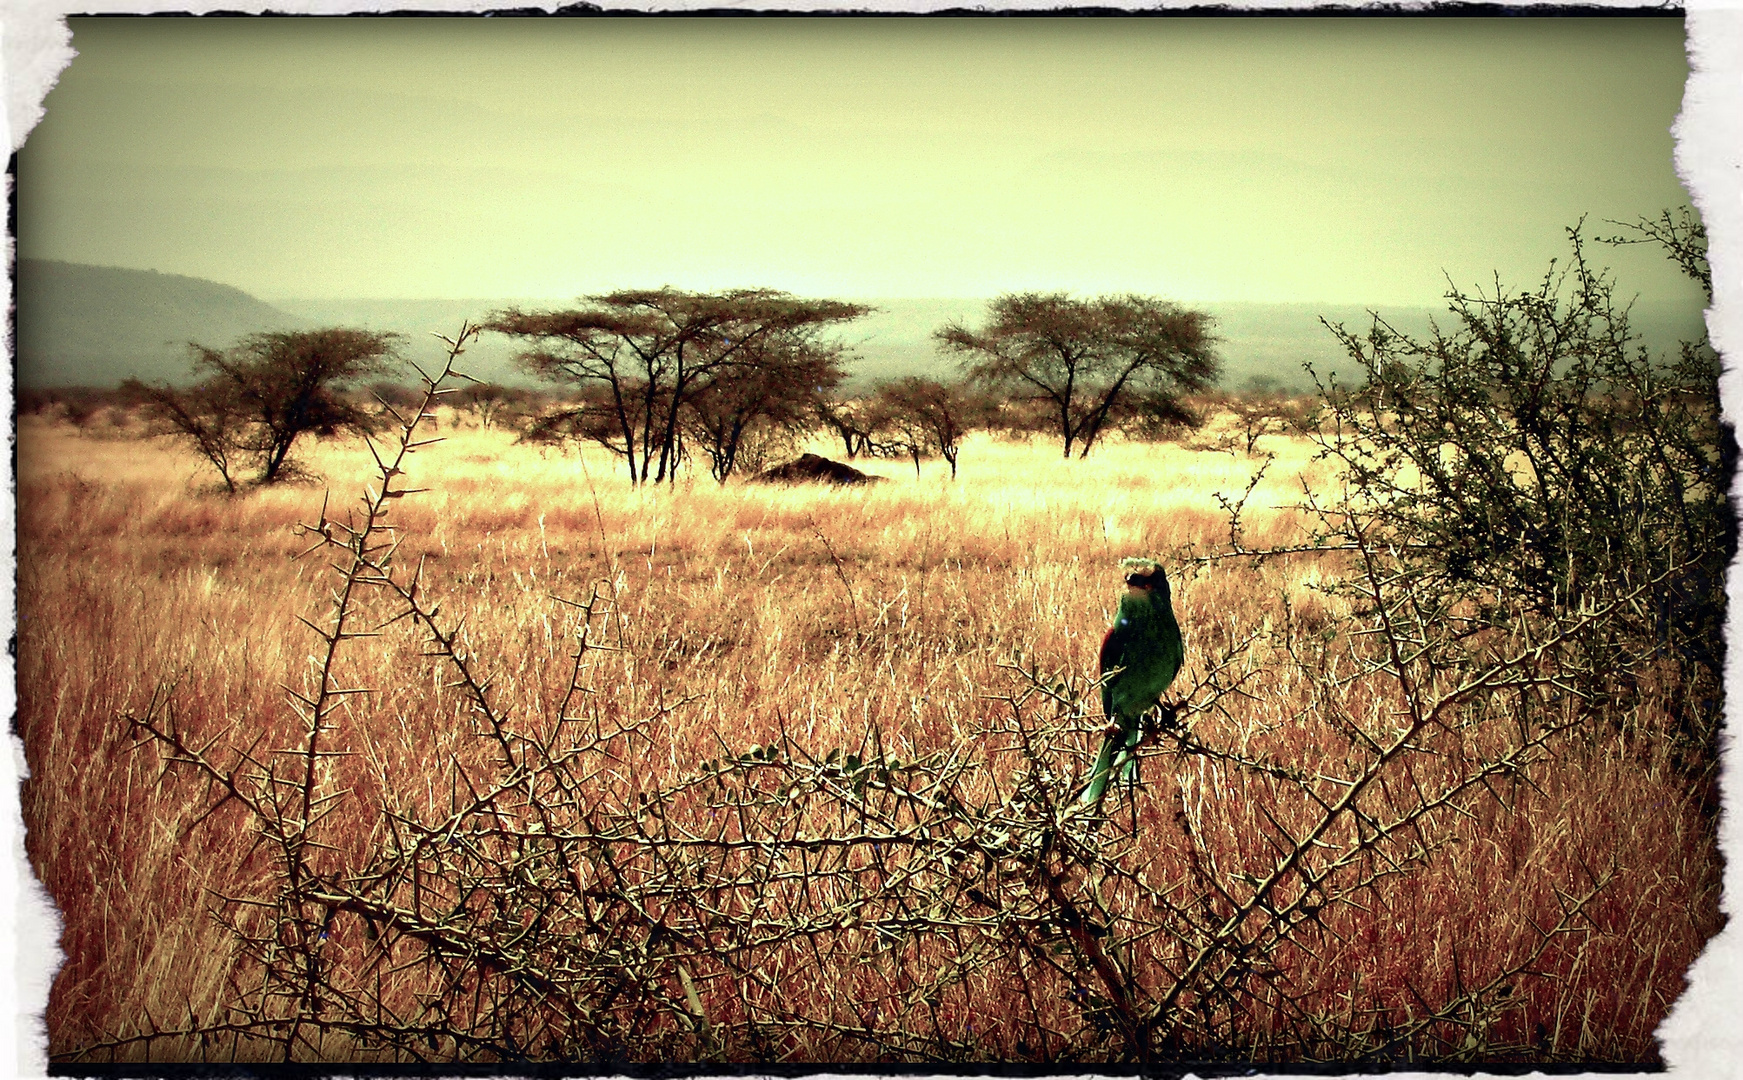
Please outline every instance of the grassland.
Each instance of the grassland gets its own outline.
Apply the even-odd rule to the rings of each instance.
[[[1241,495],[1256,463],[1245,456],[1116,441],[1084,461],[1061,461],[1053,444],[973,436],[954,484],[942,464],[882,463],[887,482],[856,490],[689,482],[633,490],[605,455],[517,445],[510,434],[459,426],[448,416],[442,443],[419,452],[408,480],[428,492],[392,504],[402,563],[424,559],[426,584],[495,681],[491,690],[509,715],[549,716],[568,692],[573,615],[556,597],[585,598],[601,581],[618,603],[621,651],[604,654],[588,673],[598,707],[616,716],[662,715],[647,757],[624,765],[647,783],[684,774],[722,749],[785,738],[819,749],[853,743],[873,724],[906,759],[949,747],[995,721],[1012,675],[998,665],[1019,651],[1045,668],[1092,676],[1097,646],[1119,596],[1118,558],[1213,549],[1227,534],[1214,494]],[[210,815],[205,789],[130,742],[119,718],[168,695],[193,736],[283,747],[296,741],[284,686],[303,686],[317,643],[298,617],[317,618],[335,581],[295,526],[346,506],[374,475],[369,455],[354,441],[312,442],[301,456],[323,482],[220,496],[195,459],[169,446],[25,416],[19,429],[19,724],[32,773],[23,795],[30,858],[64,915],[66,960],[49,1006],[50,1053],[64,1057],[113,1037],[220,1016],[236,970],[225,934],[207,915],[216,897],[259,893],[271,884],[246,820],[231,807]],[[1503,796],[1436,822],[1447,842],[1420,868],[1341,912],[1318,946],[1291,959],[1293,984],[1316,986],[1315,1009],[1388,1008],[1407,1021],[1413,993],[1479,980],[1523,953],[1593,866],[1615,869],[1578,931],[1559,936],[1522,981],[1500,1042],[1530,1048],[1534,1060],[1656,1061],[1652,1032],[1683,987],[1683,971],[1719,924],[1714,826],[1654,731],[1650,707],[1628,728],[1581,731]],[[348,653],[346,681],[376,688],[341,711],[339,741],[356,754],[332,768],[351,805],[438,805],[468,735],[466,704],[432,668],[416,635],[401,627]],[[1345,611],[1314,585],[1344,568],[1306,558],[1169,567],[1192,678],[1207,657],[1284,618],[1302,635],[1334,637]],[[1226,872],[1262,862],[1268,793],[1202,759],[1157,758],[1147,766],[1137,846],[1159,875],[1178,872],[1162,821],[1185,805]],[[1260,677],[1247,704],[1198,721],[1199,738],[1313,761],[1343,754],[1323,732],[1291,724],[1307,690]],[[1249,502],[1247,544],[1287,544],[1302,535],[1293,497],[1331,482],[1304,439],[1266,436],[1275,460]],[[984,1057],[1097,1057],[1095,1044],[1035,1046],[998,1033],[1014,992],[991,977],[934,1010],[929,1022]],[[859,982],[789,975],[794,995],[878,994],[880,965],[919,963],[868,952]],[[342,810],[326,835],[341,863],[379,839],[374,817]],[[129,1046],[120,1056],[196,1057],[203,1048],[170,1040]],[[796,1058],[841,1054],[839,1042],[787,1046]],[[327,1056],[368,1056],[356,1047],[329,1042]]]

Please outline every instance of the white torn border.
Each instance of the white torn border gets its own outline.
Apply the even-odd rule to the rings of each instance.
[[[1714,301],[1706,316],[1711,342],[1726,357],[1743,356],[1743,0],[1688,0],[1686,25],[1691,73],[1675,131],[1675,164],[1709,232]],[[1698,1078],[1743,1078],[1743,880],[1743,829],[1736,810],[1740,750],[1734,723],[1743,704],[1743,650],[1733,649],[1727,671],[1728,728],[1721,735],[1721,778],[1724,800],[1718,831],[1725,856],[1721,910],[1730,922],[1689,969],[1687,990],[1658,1031],[1670,1076]],[[406,0],[276,0],[0,0],[0,77],[5,87],[5,134],[14,153],[44,114],[43,99],[74,55],[64,15],[160,11],[330,14],[363,11],[471,11],[497,7],[557,7],[525,0]],[[59,919],[25,859],[19,785],[26,773],[22,743],[8,726],[8,753],[0,753],[0,840],[15,869],[0,873],[0,1011],[0,1076],[45,1076],[47,1063],[43,1014],[53,973],[60,966]],[[839,10],[927,11],[970,4],[945,0],[697,0],[659,4],[648,0],[596,0],[601,6],[672,11],[727,8],[798,11]],[[7,579],[0,591],[0,623],[10,634],[16,627],[16,475],[7,476],[13,496],[0,504],[0,555]],[[1719,380],[1725,415],[1735,423],[1743,416],[1743,368],[1728,363]],[[0,717],[16,712],[16,657],[10,648],[0,656]],[[1735,645],[1743,642],[1743,583],[1734,572],[1727,583],[1730,608],[1726,637]],[[1041,10],[1069,5],[1073,0],[1002,0],[984,9]],[[1245,0],[1239,6],[1280,11],[1305,6],[1284,0]],[[1076,0],[1096,6],[1186,6],[1187,0],[1141,5],[1124,0]],[[0,401],[11,425],[12,386],[0,386]],[[1605,7],[1645,7],[1625,0],[1603,0]],[[11,267],[14,237],[6,235],[7,266]],[[13,285],[8,274],[4,296],[10,309]],[[1743,487],[1733,484],[1733,498],[1743,502]],[[10,365],[10,340],[3,351]]]

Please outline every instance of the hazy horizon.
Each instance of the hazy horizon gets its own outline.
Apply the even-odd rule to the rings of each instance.
[[[571,306],[574,299],[526,297],[409,298],[261,298],[223,283],[188,276],[27,260],[20,263],[18,380],[22,386],[113,385],[127,377],[184,381],[190,372],[185,343],[195,341],[221,348],[261,330],[340,325],[401,334],[406,357],[436,364],[442,351],[433,334],[453,334],[463,321],[476,322],[511,306],[546,310]],[[1304,362],[1323,373],[1345,369],[1349,360],[1323,322],[1365,330],[1372,310],[1403,332],[1423,337],[1433,321],[1456,323],[1441,307],[1211,300],[1188,305],[1211,316],[1224,369],[1220,385],[1239,388],[1256,380],[1305,389]],[[862,317],[828,331],[827,336],[845,346],[848,370],[861,382],[958,369],[954,359],[938,351],[934,333],[948,321],[983,326],[989,297],[854,297],[873,309]],[[1635,304],[1630,326],[1648,348],[1675,353],[1677,342],[1701,336],[1700,314],[1677,305]],[[513,359],[523,344],[489,333],[470,350],[468,373],[493,382],[536,383]]]

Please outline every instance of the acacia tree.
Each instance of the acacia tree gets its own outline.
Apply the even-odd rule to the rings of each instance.
[[[934,335],[944,349],[962,355],[969,376],[981,385],[1046,407],[1068,458],[1076,446],[1083,457],[1122,408],[1144,400],[1151,409],[1213,384],[1219,369],[1211,316],[1156,298],[1127,294],[1079,301],[1061,292],[1005,294],[992,303],[988,325],[977,333],[953,321]]]
[[[554,407],[548,408],[529,418],[523,430],[521,440],[534,443],[593,442],[609,447],[620,439],[621,427],[619,423],[617,405],[609,389],[600,384],[589,384],[570,390]],[[663,398],[656,402],[656,407],[663,405]]]
[[[238,409],[229,388],[212,379],[185,389],[148,385],[130,378],[121,387],[125,398],[144,406],[151,433],[179,438],[187,442],[217,470],[227,492],[234,493],[237,489],[235,470],[241,440],[237,429]]]
[[[991,404],[966,385],[911,376],[879,386],[872,407],[872,427],[885,433],[883,441],[899,447],[912,457],[918,476],[921,456],[935,450],[949,463],[952,479],[956,478],[960,439],[970,431],[985,424]]]
[[[522,388],[480,381],[467,384],[448,397],[447,404],[472,415],[482,428],[490,429],[499,422],[513,423],[515,418],[525,414],[533,402],[535,394]]]
[[[240,459],[251,455],[258,465],[257,483],[268,484],[299,472],[289,452],[304,433],[330,434],[342,429],[367,432],[375,426],[375,417],[337,392],[344,383],[386,372],[401,335],[341,328],[308,331],[258,333],[224,352],[191,342],[194,370],[207,376],[188,390],[127,380],[122,390],[144,405],[157,430],[189,441],[219,472],[228,490],[236,490],[233,470]]]
[[[1130,438],[1151,442],[1172,441],[1203,426],[1208,418],[1202,407],[1203,401],[1191,402],[1170,391],[1135,395],[1123,401],[1117,413],[1120,430]]]
[[[868,306],[830,300],[802,299],[776,290],[748,289],[699,294],[666,287],[654,290],[627,290],[584,298],[580,308],[550,312],[526,312],[514,307],[495,314],[484,328],[526,340],[534,346],[518,357],[535,375],[553,382],[603,387],[609,425],[587,424],[590,437],[624,458],[632,484],[673,480],[682,455],[682,409],[709,380],[730,368],[753,367],[781,350],[768,348],[770,338],[784,338],[787,347],[816,344],[820,330],[870,311]]]
[[[870,403],[860,399],[837,399],[825,397],[816,402],[814,418],[843,441],[845,455],[850,461],[862,453],[871,453],[873,417]]]
[[[747,445],[761,435],[784,430],[789,432],[808,427],[846,375],[841,367],[839,345],[821,345],[790,334],[781,334],[758,341],[742,355],[740,363],[725,365],[703,380],[683,403],[682,428],[691,443],[700,447],[709,459],[710,473],[722,484],[733,471]]]

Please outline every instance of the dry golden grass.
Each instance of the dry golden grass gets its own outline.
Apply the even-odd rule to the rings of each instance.
[[[1062,461],[1052,443],[970,438],[953,484],[943,464],[875,463],[887,482],[857,490],[714,483],[706,479],[633,491],[608,456],[517,445],[509,434],[460,427],[446,417],[446,442],[419,452],[409,481],[431,491],[393,504],[403,560],[426,559],[426,582],[487,668],[504,711],[549,716],[568,689],[571,617],[554,596],[581,598],[608,581],[625,616],[623,645],[590,673],[606,711],[629,718],[686,698],[657,728],[659,751],[635,767],[658,778],[783,732],[821,752],[877,725],[904,759],[951,744],[990,719],[1010,678],[996,666],[1019,649],[1043,666],[1093,674],[1096,648],[1118,598],[1117,559],[1225,541],[1227,523],[1212,496],[1240,497],[1255,462],[1168,445],[1107,444],[1086,461]],[[267,890],[269,869],[239,815],[204,813],[203,787],[163,770],[154,749],[130,750],[117,718],[172,686],[181,721],[197,735],[286,747],[296,740],[282,685],[302,686],[317,642],[296,618],[319,613],[334,579],[294,529],[322,512],[340,513],[373,476],[370,457],[356,441],[309,443],[301,457],[324,483],[218,495],[196,459],[172,447],[23,417],[19,432],[19,723],[33,774],[24,791],[30,857],[64,914],[67,959],[49,1006],[50,1053],[65,1056],[106,1037],[218,1016],[231,966],[226,937],[205,915],[213,896]],[[1426,868],[1339,917],[1336,947],[1293,959],[1328,1008],[1372,1000],[1408,1009],[1403,986],[1443,987],[1514,955],[1557,911],[1553,889],[1582,887],[1581,866],[1617,865],[1617,878],[1593,907],[1593,925],[1547,952],[1512,1037],[1556,1058],[1653,1062],[1652,1031],[1682,988],[1682,972],[1719,923],[1714,827],[1653,738],[1595,731],[1569,742],[1536,782],[1445,826],[1458,838]],[[339,741],[359,754],[334,767],[357,803],[439,804],[446,762],[465,753],[464,700],[441,684],[408,629],[350,652],[342,682],[380,688],[343,715]],[[1339,567],[1300,558],[1171,574],[1190,665],[1283,613],[1286,598],[1303,633],[1334,626],[1343,611],[1311,586]],[[1267,792],[1200,758],[1170,774],[1150,763],[1146,822],[1188,806],[1226,871],[1263,864]],[[1259,547],[1300,538],[1292,497],[1328,481],[1305,441],[1271,435],[1260,444],[1278,457],[1249,501],[1247,543]],[[1268,686],[1246,715],[1207,719],[1201,736],[1311,759],[1343,752],[1322,734],[1276,726],[1297,700],[1292,686]],[[990,984],[984,1002],[956,1001],[951,1025],[986,1038],[988,1056],[1021,1055],[985,1033],[1004,1003]],[[332,859],[359,857],[370,842],[370,817],[360,816]],[[1149,853],[1160,876],[1177,856],[1161,848]]]

